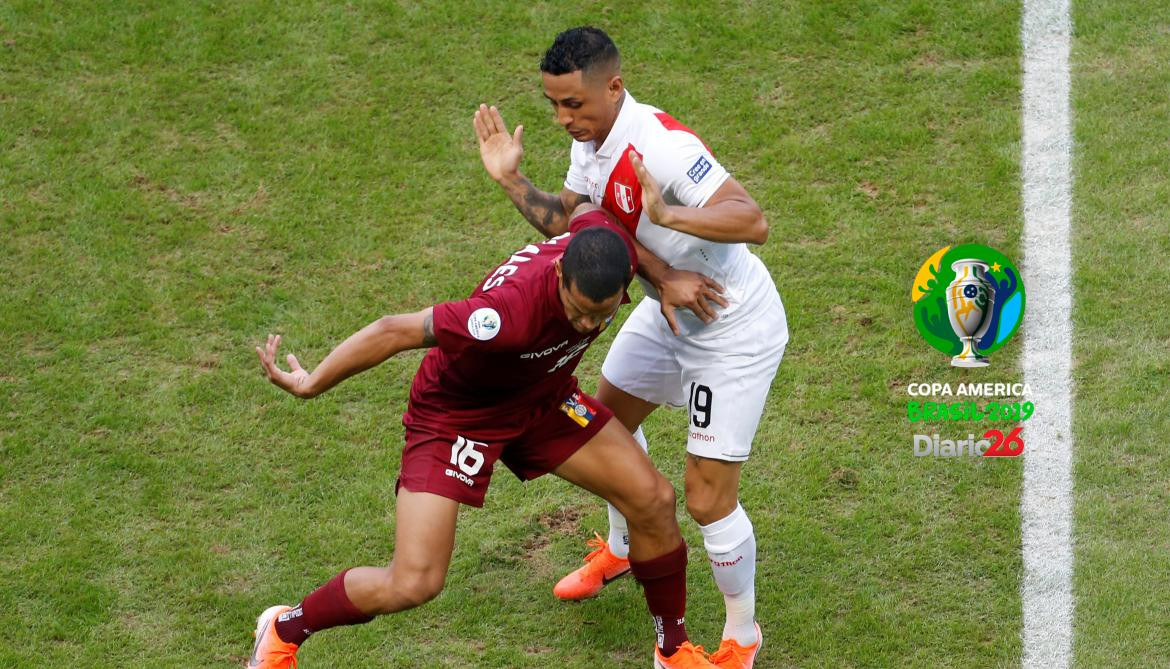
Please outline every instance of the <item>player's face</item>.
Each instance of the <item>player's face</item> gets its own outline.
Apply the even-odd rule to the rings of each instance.
[[[607,136],[616,118],[624,87],[620,74],[611,76],[595,73],[587,75],[581,70],[559,75],[542,73],[545,97],[552,103],[555,120],[577,141],[602,143]]]
[[[592,332],[605,323],[612,319],[620,306],[622,294],[621,292],[597,303],[578,291],[576,285],[566,286],[562,279],[558,285],[561,300],[565,310],[565,314],[575,330],[580,333]]]

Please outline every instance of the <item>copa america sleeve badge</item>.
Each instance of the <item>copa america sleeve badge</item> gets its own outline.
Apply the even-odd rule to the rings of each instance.
[[[501,318],[496,310],[489,307],[484,307],[475,310],[469,317],[467,323],[468,333],[474,338],[481,341],[488,341],[498,335],[502,324]]]

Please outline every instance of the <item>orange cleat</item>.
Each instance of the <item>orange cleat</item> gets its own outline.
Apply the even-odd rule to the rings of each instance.
[[[275,628],[275,621],[279,615],[292,609],[288,606],[279,605],[268,608],[259,616],[254,634],[255,638],[252,654],[245,666],[249,669],[294,669],[298,666],[295,656],[298,646],[281,640],[278,635]]]
[[[756,626],[757,640],[755,644],[745,647],[733,639],[724,639],[717,651],[710,656],[711,662],[721,669],[752,669],[755,660],[762,646],[762,633],[757,622]]]
[[[558,599],[575,601],[586,599],[597,595],[606,584],[630,572],[629,559],[616,557],[610,550],[607,542],[595,533],[595,538],[587,541],[587,546],[596,548],[584,558],[586,564],[561,579],[554,587],[553,593]]]
[[[662,656],[660,650],[656,647],[654,669],[709,669],[716,666],[709,661],[706,653],[701,646],[695,646],[688,642],[684,642],[670,658]]]

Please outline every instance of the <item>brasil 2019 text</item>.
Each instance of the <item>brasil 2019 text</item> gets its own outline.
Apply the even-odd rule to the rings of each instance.
[[[975,402],[941,403],[908,401],[907,406],[907,416],[911,422],[982,421],[1025,421],[1033,415],[1035,408],[1032,402],[1023,402],[1005,403],[991,402],[981,406]]]

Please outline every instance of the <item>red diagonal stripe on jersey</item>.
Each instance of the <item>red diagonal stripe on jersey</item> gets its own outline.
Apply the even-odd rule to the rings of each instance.
[[[642,189],[628,155],[632,150],[640,159],[644,156],[630,144],[622,152],[621,156],[611,173],[610,178],[606,186],[601,206],[608,211],[636,238],[636,232],[642,209]]]
[[[669,130],[680,130],[690,134],[698,139],[702,143],[709,153],[713,153],[710,149],[696,133],[688,127],[677,120],[669,114],[664,112],[660,112],[655,115],[665,128]]]

